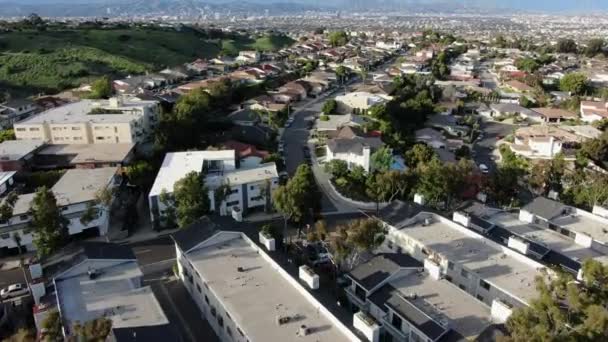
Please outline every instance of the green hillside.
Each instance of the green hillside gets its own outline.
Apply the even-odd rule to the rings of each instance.
[[[217,56],[225,44],[235,49],[275,50],[292,43],[291,39],[281,36],[269,36],[256,39],[240,36],[221,37],[217,39],[210,39],[206,32],[189,29],[178,30],[140,27],[117,29],[86,28],[80,29],[49,29],[44,31],[28,30],[18,30],[0,33],[0,89],[21,95],[37,92],[52,92],[75,86],[103,75],[117,77],[157,70],[163,67],[177,65],[199,58],[211,58]]]

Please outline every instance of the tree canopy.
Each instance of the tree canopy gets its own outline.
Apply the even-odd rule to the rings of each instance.
[[[33,230],[34,239],[34,243],[40,256],[47,256],[58,250],[63,245],[67,232],[68,220],[63,217],[59,208],[54,194],[48,187],[41,187],[36,192],[32,201],[30,210],[31,218],[30,225]]]
[[[574,40],[565,38],[563,39],[559,39],[557,43],[556,50],[557,52],[562,53],[575,53],[579,50],[578,49],[576,42]]]
[[[284,219],[286,228],[287,221],[292,220],[296,222],[301,222],[310,208],[313,208],[314,191],[315,185],[312,171],[308,165],[302,164],[297,169],[293,177],[284,185],[279,186],[272,194],[273,204],[276,210],[282,214]]]
[[[334,31],[329,34],[329,38],[330,44],[334,47],[342,46],[347,44],[348,42],[348,37],[345,31]]]
[[[187,226],[193,223],[209,212],[210,204],[208,195],[208,191],[203,178],[199,172],[190,172],[183,178],[178,181],[174,184],[173,198],[175,203],[175,207],[177,222],[178,226],[182,228]]]
[[[328,99],[324,104],[322,108],[322,112],[327,115],[335,113],[337,109],[338,105],[337,101],[334,99]]]
[[[515,310],[506,323],[507,328],[511,336],[504,339],[507,341],[520,342],[569,341],[605,341],[608,334],[608,266],[594,260],[586,260],[582,266],[583,281],[576,281],[572,275],[559,271],[556,277],[549,278],[540,276],[536,278],[536,286],[538,293],[538,297],[530,301],[529,305]]]
[[[93,99],[105,99],[111,97],[113,93],[112,81],[108,76],[104,76],[94,81],[91,85],[91,92],[89,97]]]
[[[585,94],[588,89],[588,80],[586,75],[582,73],[569,73],[563,77],[560,81],[560,90],[570,92],[577,95],[581,95]]]
[[[371,252],[380,246],[383,242],[387,232],[382,222],[374,219],[363,219],[361,220],[354,220],[347,224],[337,227],[337,232],[330,241],[330,247],[338,264],[345,264],[348,269],[352,268],[362,253],[367,253]]]

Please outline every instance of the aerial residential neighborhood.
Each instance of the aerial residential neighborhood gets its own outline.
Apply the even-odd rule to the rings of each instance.
[[[282,341],[441,342],[464,341],[493,342],[608,341],[608,19],[608,5],[598,2],[553,2],[389,1],[165,1],[161,2],[28,0],[0,5],[0,341],[114,341],[253,342]]]

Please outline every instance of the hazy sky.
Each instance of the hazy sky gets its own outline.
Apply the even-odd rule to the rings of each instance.
[[[400,2],[412,4],[419,3],[431,3],[436,2],[481,5],[484,7],[505,7],[522,10],[545,11],[572,11],[583,12],[603,11],[608,10],[608,0],[357,0],[371,4],[388,1],[395,3],[400,3]],[[66,3],[109,3],[126,2],[131,0],[0,0],[0,3],[33,4]],[[264,4],[281,2],[304,3],[315,5],[334,4],[349,5],[351,0],[238,0]],[[218,3],[227,2],[233,2],[236,0],[198,0],[202,2]]]

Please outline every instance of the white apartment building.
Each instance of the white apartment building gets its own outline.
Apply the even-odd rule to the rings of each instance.
[[[106,235],[108,231],[108,210],[102,205],[95,202],[97,193],[102,190],[114,185],[117,168],[99,168],[95,169],[69,169],[51,189],[55,196],[62,214],[68,221],[68,235],[74,235],[90,229],[97,229],[100,236]],[[13,217],[7,221],[0,223],[0,248],[12,249],[18,247],[13,236],[18,235],[21,239],[19,243],[29,251],[34,250],[33,241],[34,237],[29,224],[31,217],[29,212],[35,193],[19,195],[13,209]],[[89,222],[81,223],[81,218],[91,203],[94,203],[98,216]]]
[[[375,105],[383,104],[391,100],[393,98],[390,96],[383,95],[368,93],[370,92],[353,92],[345,95],[337,96],[335,99],[338,105],[337,112],[344,114],[348,114],[358,112],[363,114],[367,113],[368,110]]]
[[[383,217],[389,230],[387,237],[386,246],[389,251],[406,253],[423,263],[431,262],[437,265],[440,276],[454,284],[489,307],[494,315],[497,310],[502,312],[508,308],[519,307],[525,305],[536,296],[535,279],[541,269],[547,269],[544,265],[505,246],[500,245],[478,233],[466,228],[467,222],[457,215],[454,216],[455,222],[434,213],[421,212],[412,217],[396,221]],[[501,320],[506,318],[509,314],[500,314]]]
[[[170,195],[173,191],[175,183],[191,172],[199,172],[204,179],[209,191],[208,195],[211,203],[210,209],[217,212],[221,215],[231,215],[236,211],[242,214],[251,209],[264,207],[270,205],[270,194],[278,185],[278,174],[275,163],[268,163],[246,168],[237,168],[236,154],[234,150],[223,150],[219,151],[202,151],[167,153],[148,197],[149,201],[151,220],[156,223],[167,206],[160,201],[161,192],[165,191]],[[215,198],[215,190],[222,185],[227,185],[231,186],[231,192],[225,200],[218,204]]]
[[[185,229],[181,230],[173,235],[176,247],[176,253],[180,279],[201,311],[201,318],[207,320],[221,341],[233,342],[300,341],[322,342],[361,341],[357,337],[268,255],[244,234],[239,232],[217,231],[212,223],[204,219]]]
[[[157,123],[160,108],[158,102],[142,100],[128,97],[117,97],[107,100],[83,100],[48,110],[14,124],[16,139],[21,140],[38,140],[55,144],[99,144],[130,143],[137,144],[150,138]]]

